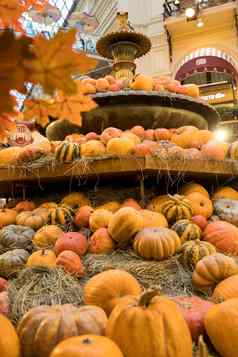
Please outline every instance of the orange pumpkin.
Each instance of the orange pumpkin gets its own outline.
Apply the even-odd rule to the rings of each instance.
[[[114,138],[110,140],[107,144],[106,153],[112,155],[116,155],[121,156],[128,155],[132,154],[134,150],[136,145],[135,144],[132,140],[127,138],[128,137],[122,137],[118,138]]]
[[[102,142],[95,140],[91,140],[87,142],[82,144],[81,145],[81,156],[84,157],[96,157],[104,155],[106,153],[106,149]]]
[[[80,258],[77,254],[72,251],[65,250],[58,255],[56,261],[56,265],[61,267],[67,272],[77,277],[81,277],[84,276],[84,268]]]
[[[81,134],[75,134],[77,133],[73,134],[72,134],[65,137],[65,141],[67,141],[71,143],[75,143],[80,144],[85,143],[87,141],[85,136]]]
[[[99,135],[95,132],[90,132],[85,135],[87,141],[92,140],[98,140],[99,139]]]
[[[166,195],[160,195],[162,196],[158,196],[152,199],[148,204],[146,208],[149,210],[154,211],[160,213],[161,213],[161,208],[166,201],[168,200],[168,196]]]
[[[90,215],[89,222],[90,230],[94,232],[98,229],[101,228],[106,228],[108,227],[113,216],[113,213],[107,210],[103,209],[97,209]]]
[[[89,221],[90,217],[94,211],[94,210],[91,206],[85,205],[87,206],[83,206],[78,209],[75,215],[74,222],[76,226],[81,228],[82,227],[89,227]]]
[[[18,157],[21,150],[20,151],[19,147],[14,146],[16,147],[11,147],[1,150],[0,151],[0,166],[3,166],[16,165],[18,161]]]
[[[116,138],[121,137],[122,133],[122,130],[112,127],[108,127],[110,128],[106,128],[102,133],[100,137],[100,140],[106,145],[112,138]]]
[[[56,225],[45,225],[39,229],[35,234],[33,240],[34,245],[39,248],[49,248],[54,246],[57,240],[61,235],[63,232],[61,228]]]
[[[55,267],[56,263],[56,257],[55,253],[51,250],[43,250],[45,249],[34,252],[28,259],[26,265],[29,267],[38,267],[36,266],[46,267],[50,268]]]
[[[213,292],[212,297],[212,301],[216,303],[220,303],[227,300],[235,298],[238,298],[238,274],[234,275],[233,275],[228,278],[224,280],[218,284]]]
[[[149,140],[153,141],[155,138],[154,134],[154,130],[152,129],[147,129],[146,131],[145,129],[144,138],[145,140]]]
[[[113,309],[120,301],[120,299],[128,295],[134,295],[136,296],[141,293],[141,288],[137,280],[130,274],[122,270],[114,269],[105,271],[94,276],[85,284],[84,289],[84,300],[85,304],[95,305],[101,307],[109,316]]]
[[[136,135],[130,131],[128,130],[124,132],[123,132],[121,136],[121,138],[126,138],[130,140],[136,145],[140,144],[141,143],[141,139]]]
[[[145,228],[160,227],[164,228],[168,227],[168,223],[165,217],[160,213],[155,212],[148,210],[141,210],[140,212],[142,216],[143,220],[143,227],[141,228]]]
[[[40,228],[47,223],[49,213],[47,209],[43,208],[39,208],[33,211],[24,211],[17,215],[16,220],[16,224],[28,226],[34,229],[38,229]],[[0,221],[1,223],[1,219]]]
[[[207,190],[201,185],[197,183],[189,183],[191,184],[187,184],[183,185],[181,189],[180,188],[180,193],[185,196],[189,195],[189,194],[197,192],[198,193],[202,194],[206,197],[209,198],[209,194]]]
[[[155,129],[154,132],[155,140],[159,141],[160,140],[170,140],[172,136],[172,134],[168,129],[162,128],[157,128],[159,129]]]
[[[219,188],[216,190],[212,197],[213,200],[217,199],[228,198],[226,199],[238,200],[238,192],[234,189],[232,187],[226,186],[225,187]]]
[[[89,241],[89,252],[95,254],[106,254],[110,253],[114,250],[115,246],[114,242],[110,236],[107,229],[105,228],[98,228],[90,238]]]
[[[197,98],[198,97],[200,96],[200,91],[198,86],[194,84],[185,84],[187,85],[183,85],[183,86],[186,91],[186,95]]]
[[[141,139],[145,138],[144,137],[145,129],[141,126],[135,126],[129,130],[131,131],[131,132],[136,135]]]
[[[50,357],[96,357],[124,357],[118,346],[110,339],[103,336],[87,335],[83,335],[81,336],[69,338],[65,340],[58,344],[52,352]]]
[[[127,207],[131,207],[139,211],[142,209],[138,202],[134,199],[133,198],[129,198],[125,200],[124,200],[121,206],[121,208]]]
[[[65,205],[73,208],[77,208],[82,206],[89,205],[90,207],[90,201],[86,195],[84,193],[80,192],[72,192],[64,197],[61,201],[60,205]]]
[[[105,203],[100,206],[96,207],[96,209],[105,209],[113,213],[114,213],[119,210],[121,206],[119,202],[117,201],[110,201]]]
[[[140,157],[144,157],[148,155],[150,155],[154,153],[158,147],[157,143],[152,141],[148,143],[148,141],[144,141],[144,142],[139,144],[135,146],[134,153],[134,155]]]
[[[213,205],[211,200],[202,194],[198,192],[193,192],[195,193],[191,193],[188,195],[186,197],[192,207],[194,215],[201,215],[205,217],[205,218],[209,218],[213,213]]]
[[[134,81],[130,86],[131,89],[134,90],[152,91],[154,85],[152,77],[141,74],[137,75]]]
[[[104,78],[100,78],[96,80],[96,90],[99,92],[103,92],[108,91],[109,87],[109,82]]]
[[[0,353],[1,357],[19,357],[21,356],[20,349],[20,342],[18,336],[14,327],[11,322],[8,318],[1,314],[0,315]]]
[[[14,209],[18,212],[25,211],[32,211],[37,208],[36,207],[35,203],[32,201],[21,201],[23,202],[19,202]]]
[[[214,160],[221,161],[225,160],[228,150],[229,147],[228,144],[214,141],[209,141],[209,142],[201,147],[201,152],[203,157],[209,160]]]
[[[72,251],[80,256],[83,256],[87,251],[88,247],[88,243],[86,238],[83,234],[76,232],[66,232],[68,233],[63,233],[58,239],[56,242],[54,249],[57,255],[66,250],[68,250]]]
[[[192,217],[192,222],[198,225],[202,231],[205,229],[208,224],[208,220],[202,215],[196,215]]]
[[[14,224],[16,223],[17,215],[18,214],[16,210],[12,209],[10,209],[4,208],[6,209],[0,209],[0,227],[6,226],[9,225]]]
[[[44,202],[46,203],[42,203],[39,207],[40,208],[44,208],[48,209],[55,208],[58,206],[57,203],[53,202]]]

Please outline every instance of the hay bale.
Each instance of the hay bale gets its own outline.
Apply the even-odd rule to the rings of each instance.
[[[10,311],[10,316],[9,316],[13,323],[17,323],[27,311],[34,307],[41,305],[46,305],[65,304],[70,303],[76,306],[80,305],[82,301],[82,289],[77,279],[66,273],[61,268],[56,268],[50,269],[42,267],[38,267],[36,268],[26,268],[20,272],[16,279],[12,280],[9,285]]]

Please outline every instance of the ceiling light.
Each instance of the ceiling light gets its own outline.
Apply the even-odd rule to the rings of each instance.
[[[193,18],[194,17],[196,13],[194,8],[187,8],[185,11],[185,16],[189,19]]]
[[[175,0],[174,3],[175,5],[179,5],[180,4],[180,0]]]
[[[214,137],[216,141],[222,142],[226,141],[229,137],[229,132],[227,130],[223,129],[217,129],[214,133]]]
[[[202,28],[204,25],[204,23],[202,19],[200,17],[197,21],[197,26],[198,28]]]

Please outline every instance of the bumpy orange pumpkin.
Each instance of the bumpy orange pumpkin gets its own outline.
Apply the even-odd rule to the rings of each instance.
[[[0,314],[0,355],[3,357],[20,357],[20,343],[15,329],[11,322],[4,315]]]
[[[211,308],[206,315],[204,320],[205,324],[205,328],[208,335],[213,345],[220,355],[224,357],[237,357],[238,345],[237,333],[238,317],[238,298],[232,299],[216,305]]]
[[[238,200],[238,192],[234,189],[232,187],[226,186],[225,187],[219,188],[216,190],[212,197],[213,200],[217,199],[228,198],[226,199]]]
[[[209,218],[213,213],[213,205],[211,200],[202,194],[198,192],[193,192],[195,193],[190,193],[190,194],[186,196],[191,206],[192,206],[194,215],[202,215],[206,218]]]
[[[138,202],[134,199],[133,198],[129,198],[125,200],[124,200],[121,206],[121,208],[127,207],[131,207],[139,211],[142,209]]]
[[[36,207],[35,203],[32,201],[21,201],[23,202],[19,202],[14,209],[18,212],[25,211],[32,211],[37,208]]]
[[[98,228],[90,238],[89,241],[89,252],[95,254],[105,254],[109,253],[113,251],[115,247],[115,243],[114,242],[110,236],[107,229],[105,228]]]
[[[137,280],[130,274],[125,271],[116,269],[114,270],[108,270],[98,274],[94,276],[85,284],[84,289],[84,301],[86,304],[95,305],[101,307],[109,316],[113,309],[120,301],[120,299],[128,295],[134,295],[136,296],[141,293],[141,288]]]
[[[66,250],[69,250],[74,252],[80,256],[83,256],[86,252],[88,248],[88,243],[86,238],[83,234],[76,232],[67,232],[69,233],[64,233],[60,236],[56,242],[54,249],[57,255]]]
[[[105,145],[113,138],[117,138],[121,136],[122,134],[122,130],[112,127],[108,127],[110,128],[106,128],[102,133],[100,137],[100,139]]]
[[[155,212],[148,210],[141,210],[140,212],[143,218],[143,228],[161,227],[164,228],[168,227],[168,223],[165,217],[160,213]]]
[[[32,267],[39,266],[51,268],[55,266],[56,264],[56,257],[55,253],[51,250],[43,250],[45,249],[34,252],[28,259],[26,264],[28,267]]]
[[[82,277],[84,274],[84,268],[80,258],[77,254],[72,251],[69,251],[65,250],[59,254],[56,260],[56,265],[64,268],[65,271],[77,277]]]
[[[175,196],[168,195],[167,201],[164,202],[161,207],[161,213],[165,216],[169,223],[174,223],[179,220],[184,219],[190,219],[193,215],[193,209],[190,203],[187,198],[188,197],[177,195],[173,195]]]
[[[114,138],[110,140],[107,144],[106,153],[112,155],[116,155],[121,156],[128,155],[132,154],[135,148],[136,144],[131,140],[126,137],[122,137],[118,138]]]
[[[143,219],[141,215],[138,211],[133,208],[129,207],[124,207],[119,210],[115,213],[110,221],[108,228],[108,231],[112,238],[121,245],[122,245],[130,241],[135,234],[142,229],[143,225]]]
[[[0,209],[0,227],[6,226],[9,225],[14,224],[16,223],[17,215],[18,214],[16,210],[12,209],[10,209],[4,208],[6,209]]]
[[[103,336],[85,335],[69,338],[63,341],[58,345],[55,348],[50,356],[51,357],[72,357],[72,353],[76,357],[94,357],[92,356],[99,357],[124,357],[118,346],[110,339]]]
[[[33,211],[24,211],[17,215],[16,220],[16,224],[21,225],[28,226],[34,229],[38,229],[40,228],[47,223],[48,217],[48,210],[44,208],[40,208]]]
[[[235,226],[227,222],[218,220],[219,221],[212,222],[208,224],[203,233],[204,240],[212,244],[219,250],[223,252],[228,253],[235,255],[238,255],[238,228]]]
[[[206,290],[213,287],[221,281],[229,277],[238,273],[238,267],[234,259],[224,255],[225,254],[217,253],[205,257],[200,260],[197,264],[193,273],[192,280],[194,285],[199,289]]]
[[[188,357],[192,357],[192,339],[187,325],[178,307],[174,302],[167,298],[156,295],[157,292],[149,291],[144,293],[141,297],[133,297],[116,306],[109,318],[108,324],[106,330],[106,335],[116,342],[126,357],[143,357],[147,356],[180,357],[184,356]]]
[[[91,215],[94,211],[94,210],[91,206],[85,205],[87,206],[83,206],[78,209],[75,215],[74,222],[76,226],[81,228],[82,227],[89,227],[89,220]]]
[[[55,225],[45,225],[38,230],[34,236],[33,241],[36,247],[41,248],[46,248],[53,247],[55,244],[57,240],[63,232],[61,228]]]
[[[103,209],[97,209],[90,215],[89,222],[90,230],[94,232],[98,229],[101,228],[106,228],[108,227],[113,216],[113,213],[107,210]]]
[[[82,144],[81,145],[81,156],[84,157],[96,157],[104,155],[106,151],[106,149],[102,142],[95,140],[91,140],[87,142]]]

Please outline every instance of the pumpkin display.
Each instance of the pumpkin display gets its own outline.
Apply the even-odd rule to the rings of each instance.
[[[0,166],[4,166],[15,165],[18,163],[19,149],[20,148],[16,146],[14,147],[15,146],[11,147],[0,150]]]
[[[200,298],[196,296],[176,296],[171,299],[177,304],[177,305],[187,323],[193,340],[197,342],[199,338],[199,336],[204,334],[205,330],[204,325],[204,318],[207,313],[214,304],[211,302]]]
[[[89,280],[87,282],[84,287],[84,301],[86,305],[95,305],[100,307],[109,315],[115,306],[120,302],[122,298],[128,295],[134,295],[136,296],[141,293],[141,288],[137,280],[130,274],[125,271],[116,269],[105,271],[94,276]]]
[[[115,244],[111,237],[110,236],[107,229],[105,228],[98,228],[90,238],[89,241],[89,253],[98,254],[107,254],[112,252],[115,248]]]
[[[189,329],[176,303],[165,297],[158,296],[156,292],[152,291],[146,291],[141,297],[136,296],[124,301],[124,303],[118,304],[110,315],[106,330],[106,335],[114,341],[118,345],[125,357],[143,357],[147,356],[164,357],[170,356],[177,357],[185,356],[192,357],[192,341]]]
[[[47,154],[43,148],[33,144],[29,145],[28,145],[20,149],[17,161],[19,162],[17,163],[26,163],[34,161],[39,159]]]
[[[32,211],[37,208],[36,207],[35,203],[32,201],[22,201],[18,203],[14,209],[15,210],[19,213],[23,211]]]
[[[174,196],[168,195],[168,197],[166,201],[161,205],[161,213],[165,216],[169,223],[174,223],[179,220],[184,219],[190,219],[193,215],[193,209],[187,198],[185,196],[175,195]]]
[[[143,219],[140,213],[135,209],[131,207],[125,207],[120,209],[115,213],[111,219],[108,227],[108,231],[113,240],[114,240],[121,245],[128,243],[133,237],[136,233],[142,229],[143,225]]]
[[[99,139],[99,135],[95,132],[90,132],[85,135],[86,141],[93,140],[98,140]]]
[[[209,142],[202,146],[201,149],[202,156],[208,160],[214,160],[221,161],[225,160],[228,150],[229,147],[228,144],[222,142],[210,141]]]
[[[145,130],[142,126],[138,125],[130,129],[131,132],[136,135],[141,139],[144,139]]]
[[[8,316],[10,312],[10,302],[9,298],[8,293],[7,291],[2,291],[4,292],[0,292],[0,314],[5,315],[3,316]]]
[[[91,231],[94,232],[98,229],[101,228],[107,228],[113,216],[113,213],[107,210],[103,209],[97,209],[90,215],[89,222],[89,226]]]
[[[68,233],[63,233],[58,239],[56,242],[54,249],[57,255],[66,250],[68,250],[72,251],[80,256],[83,256],[86,252],[88,248],[88,243],[86,238],[83,234],[76,232],[66,232]]]
[[[3,227],[9,225],[14,225],[16,222],[17,215],[18,213],[14,209],[2,208],[4,209],[0,209],[0,227]]]
[[[214,213],[222,220],[230,223],[236,225],[234,226],[238,226],[238,200],[228,199],[216,199],[214,202]]]
[[[96,80],[96,90],[100,92],[108,91],[109,87],[109,81],[108,83],[107,79],[103,78],[100,78]]]
[[[3,277],[8,278],[13,276],[20,270],[24,267],[26,263],[29,256],[29,254],[26,250],[22,249],[13,249],[15,250],[8,251],[0,255],[0,275]]]
[[[181,194],[185,196],[186,196],[192,193],[197,192],[204,195],[205,197],[209,198],[209,194],[207,190],[201,185],[197,183],[189,183],[191,184],[187,184],[183,185],[180,191]]]
[[[91,140],[87,142],[82,144],[81,145],[81,156],[84,157],[97,157],[102,156],[106,153],[106,149],[103,143],[97,140]]]
[[[75,215],[74,222],[76,226],[80,228],[83,227],[89,227],[89,220],[91,215],[94,211],[94,209],[90,206],[87,205],[80,207],[77,211]]]
[[[161,213],[161,208],[164,203],[168,201],[168,196],[166,195],[162,195],[154,198],[149,202],[146,208],[149,210],[154,211],[156,212]]]
[[[158,128],[157,130],[156,128],[154,132],[155,140],[159,141],[162,140],[170,140],[172,136],[172,134],[168,129],[162,128]]]
[[[36,247],[41,249],[53,247],[55,244],[57,240],[63,232],[61,228],[56,225],[46,225],[42,227],[34,234],[33,242]]]
[[[219,354],[224,357],[236,357],[238,349],[237,329],[238,313],[238,299],[231,299],[219,304],[215,305],[210,309],[206,315],[204,320],[205,326],[206,331],[214,347]]]
[[[140,213],[142,215],[143,221],[143,226],[142,228],[160,227],[164,228],[168,227],[168,223],[165,217],[160,213],[155,212],[148,210],[141,210]]]
[[[128,198],[126,199],[125,199],[121,205],[121,208],[127,207],[131,207],[139,211],[142,209],[138,202],[134,199],[132,198]]]
[[[142,74],[140,74],[136,76],[134,81],[130,84],[130,88],[134,90],[152,91],[153,89],[154,83],[152,77]]]
[[[121,136],[123,131],[117,128],[112,127],[108,127],[102,132],[100,138],[101,142],[105,144],[105,145],[113,138],[117,138]]]
[[[86,205],[90,206],[90,201],[86,196],[84,193],[78,192],[72,192],[63,198],[61,202],[61,205],[65,205],[74,208],[79,208]]]
[[[121,206],[119,202],[117,201],[111,201],[107,202],[95,208],[98,209],[105,209],[112,212],[113,213],[114,213],[119,210]]]
[[[194,192],[187,195],[186,197],[191,206],[193,210],[194,215],[202,215],[206,218],[209,218],[213,213],[213,205],[211,200],[202,194],[198,192]]]
[[[58,225],[64,229],[67,229],[72,224],[74,216],[74,213],[70,206],[58,206],[55,208],[53,208],[49,210],[48,219],[48,224],[53,225]]]
[[[72,356],[77,357],[107,357],[111,356],[116,357],[124,357],[118,346],[110,339],[103,336],[85,335],[74,337],[65,340],[58,344],[52,352],[50,357],[68,357]]]
[[[138,157],[144,157],[148,155],[152,155],[154,151],[158,148],[158,145],[154,142],[149,143],[144,141],[145,142],[136,145],[134,151],[134,155]]]
[[[17,330],[21,345],[21,349],[24,357],[49,357],[51,352],[58,343],[70,337],[87,333],[92,334],[104,335],[107,321],[104,311],[95,306],[87,306],[80,308],[75,307],[70,304],[65,304],[67,305],[40,306],[33,308],[26,313],[20,321],[17,327]]]
[[[18,249],[24,249],[30,251],[31,251],[33,247],[32,244],[32,240],[35,233],[35,231],[31,228],[25,226],[17,225],[10,225],[3,227],[0,231],[0,252],[3,253],[9,250]]]
[[[196,215],[192,217],[191,221],[199,226],[202,231],[205,229],[208,224],[208,220],[202,215]]]
[[[68,250],[65,250],[58,255],[56,261],[56,265],[61,267],[67,272],[79,278],[83,276],[84,276],[84,268],[80,258],[77,254],[72,251]]]
[[[229,299],[238,298],[238,274],[234,275],[233,275],[222,281],[217,285],[213,292],[212,297],[212,301],[216,303],[220,303]]]
[[[141,139],[136,135],[130,131],[128,130],[127,130],[123,132],[121,136],[121,138],[126,138],[130,140],[136,145],[140,144],[141,143]]]
[[[216,248],[211,244],[207,242],[203,241],[202,241],[198,240],[186,242],[182,245],[181,250],[181,255],[182,261],[184,266],[193,271],[197,263],[204,257],[216,253]]]
[[[121,137],[119,138],[114,138],[110,140],[107,144],[106,150],[107,154],[121,156],[128,155],[132,154],[136,146],[136,144],[130,139],[126,137]]]
[[[66,141],[64,141],[56,148],[55,157],[56,160],[60,162],[66,162],[64,163],[71,162],[80,157],[80,148],[79,144]]]
[[[195,269],[192,276],[192,281],[194,286],[202,290],[206,290],[213,287],[221,281],[229,277],[238,273],[238,267],[234,259],[225,255],[220,253],[216,253],[205,257],[200,260],[196,265]]]
[[[219,221],[212,222],[208,224],[203,233],[203,238],[208,242],[214,245],[219,251],[235,255],[238,255],[238,228],[235,226],[227,222],[219,220]]]
[[[189,220],[185,219],[184,219],[176,222],[171,228],[173,230],[177,233],[180,238],[182,243],[186,241],[193,240],[199,240],[201,237],[201,230],[198,225],[197,225]]]
[[[145,228],[138,233],[135,237],[133,244],[133,249],[137,254],[145,259],[156,260],[163,260],[168,258],[172,256],[179,250],[181,246],[181,242],[177,234],[173,231],[167,228]]]
[[[48,215],[48,210],[46,209],[41,209],[43,210],[37,209],[33,211],[24,211],[17,215],[16,220],[16,224],[25,226],[30,227],[35,230],[39,229],[47,223]]]
[[[46,202],[42,203],[39,207],[39,208],[43,208],[47,209],[56,208],[58,206],[57,203],[53,202]]]
[[[8,287],[8,281],[5,279],[1,277],[0,278],[0,293],[4,291],[7,291]]]
[[[219,199],[225,199],[238,200],[238,192],[234,189],[232,187],[226,186],[225,187],[219,188],[218,188],[212,196],[213,201],[214,200]]]
[[[19,357],[21,356],[20,349],[20,342],[18,336],[14,327],[11,322],[8,318],[1,314],[0,315],[0,355],[3,357]]]
[[[47,249],[41,249],[43,250],[39,250],[31,254],[28,259],[26,265],[29,267],[45,267],[50,268],[55,267],[56,263],[56,257],[55,253],[51,250]]]
[[[155,137],[154,136],[154,130],[152,129],[148,129],[146,130],[145,130],[144,134],[144,138],[145,140],[149,140],[153,141]]]
[[[189,149],[184,149],[184,156],[185,160],[201,160],[202,156],[200,150],[199,150],[195,148],[191,148]]]
[[[73,134],[68,135],[65,137],[65,141],[72,143],[81,144],[85,142],[86,142],[86,137],[84,135],[75,133]]]

